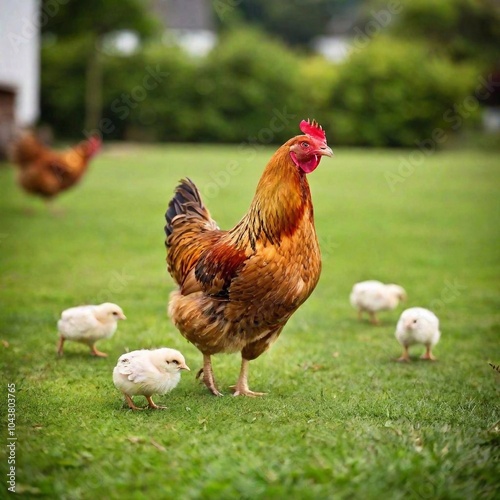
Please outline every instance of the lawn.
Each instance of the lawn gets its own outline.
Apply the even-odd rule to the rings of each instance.
[[[274,148],[259,149],[253,159],[236,147],[179,145],[148,146],[112,145],[95,160],[82,184],[55,202],[65,214],[54,217],[41,202],[18,190],[12,169],[0,167],[0,302],[2,397],[2,430],[7,430],[8,384],[15,384],[15,458],[16,492],[26,495],[62,499],[124,498],[233,499],[365,499],[497,498],[500,481],[500,376],[487,363],[500,364],[498,186],[500,181],[498,158],[481,151],[446,151],[429,157],[412,171],[397,169],[410,152],[377,150],[337,150],[334,160],[324,158],[319,168],[309,176],[324,266],[319,286],[304,306],[294,315],[271,350],[250,364],[250,388],[269,392],[260,399],[232,398],[228,387],[236,382],[240,360],[238,355],[214,357],[214,371],[225,398],[214,398],[193,376],[201,365],[201,354],[181,337],[166,316],[166,305],[173,283],[166,270],[163,227],[165,209],[178,179],[187,175],[197,183],[213,216],[222,228],[230,228],[245,213],[263,168]],[[112,382],[112,370],[118,357],[127,350],[164,346],[181,349],[191,370],[172,393],[154,399],[169,410],[133,412],[122,407],[122,399]],[[56,322],[61,311],[73,305],[109,301],[120,304],[128,317],[112,339],[97,344],[110,358],[94,360],[83,345],[67,342],[65,357],[56,359]],[[394,337],[395,324],[404,306],[431,307],[441,320],[442,339],[433,352],[440,359],[433,363],[418,360],[423,348],[413,347],[411,364],[396,364],[401,349]],[[382,313],[379,327],[358,320],[347,299],[352,285],[366,278],[401,284],[408,292],[408,302],[394,311]],[[7,488],[8,447],[2,445],[2,490]]]

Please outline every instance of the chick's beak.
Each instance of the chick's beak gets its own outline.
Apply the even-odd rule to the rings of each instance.
[[[127,318],[124,314],[120,314],[122,315],[119,315],[119,319],[124,320],[128,319]]]
[[[185,370],[190,371],[190,368],[184,363],[185,364],[180,364],[179,367],[180,370]]]

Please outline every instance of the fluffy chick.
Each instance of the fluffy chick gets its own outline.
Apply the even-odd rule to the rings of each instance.
[[[427,309],[419,307],[405,309],[401,315],[396,328],[395,335],[397,339],[403,347],[403,353],[397,361],[406,362],[410,361],[408,350],[409,346],[416,344],[422,344],[426,346],[426,351],[420,359],[433,360],[437,359],[431,354],[432,347],[436,345],[440,338],[439,321],[437,317],[434,313]]]
[[[363,312],[368,311],[372,324],[378,324],[379,320],[376,316],[377,312],[383,310],[392,310],[396,308],[400,301],[406,300],[406,292],[401,286],[394,284],[385,284],[379,281],[374,280],[370,280],[355,284],[350,295],[350,302],[352,306],[358,310],[358,317],[361,321]]]
[[[121,355],[113,372],[113,381],[115,385],[124,395],[129,408],[133,410],[139,410],[132,400],[131,395],[141,395],[145,396],[150,409],[161,409],[165,408],[156,405],[150,397],[154,394],[164,395],[175,388],[181,379],[181,370],[190,370],[186,364],[184,356],[178,350],[167,348],[161,348],[153,350],[137,350]]]
[[[83,343],[89,346],[92,355],[100,357],[107,357],[106,353],[101,352],[96,349],[95,344],[98,340],[111,337],[115,332],[117,328],[117,321],[127,319],[122,310],[118,305],[111,303],[105,303],[98,305],[87,305],[70,308],[62,312],[61,318],[58,322],[58,330],[60,335],[57,352],[61,357],[63,354],[63,348],[65,340],[70,340]]]

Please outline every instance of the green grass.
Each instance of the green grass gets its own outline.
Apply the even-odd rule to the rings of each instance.
[[[405,152],[337,150],[334,160],[325,159],[310,179],[324,267],[320,283],[308,302],[294,315],[272,349],[251,364],[250,387],[269,392],[261,399],[231,398],[228,386],[236,382],[240,360],[238,355],[214,357],[214,371],[225,398],[215,398],[193,378],[202,355],[182,338],[165,315],[168,295],[173,286],[165,265],[163,215],[178,179],[189,175],[209,197],[205,201],[222,228],[229,228],[244,214],[272,148],[261,149],[250,163],[237,147],[183,146],[134,147],[116,145],[98,157],[80,186],[56,200],[66,215],[56,218],[16,187],[12,169],[0,168],[1,260],[0,302],[2,397],[7,402],[7,382],[16,386],[16,457],[17,491],[29,496],[69,499],[116,498],[242,499],[443,498],[494,498],[500,485],[499,375],[487,363],[500,364],[498,269],[499,159],[478,151],[443,152],[429,158],[391,192],[385,178],[386,171],[395,172]],[[358,322],[347,298],[354,282],[369,278],[398,283],[405,287],[410,297],[405,306],[432,307],[441,320],[442,339],[434,351],[440,361],[431,364],[417,360],[422,350],[415,346],[411,365],[392,362],[401,353],[393,331],[402,308],[381,315],[381,327]],[[125,409],[110,376],[116,360],[125,350],[161,346],[180,348],[192,370],[172,393],[154,400],[169,407],[167,411],[133,413]],[[97,345],[111,356],[93,360],[84,346],[67,342],[65,358],[56,359],[56,322],[61,311],[70,306],[107,300],[121,304],[129,320],[121,323],[114,337]],[[224,186],[216,187],[212,179],[237,167]],[[2,487],[6,486],[6,447],[2,445]],[[2,430],[6,430],[6,404],[2,403]]]

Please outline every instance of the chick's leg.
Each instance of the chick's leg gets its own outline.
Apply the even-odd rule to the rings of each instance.
[[[250,390],[248,386],[248,374],[249,360],[242,358],[241,371],[236,385],[231,387],[234,391],[233,396],[237,396],[242,395],[251,397],[255,397],[264,395],[267,393],[259,392],[255,392]]]
[[[430,345],[426,345],[426,352],[419,358],[423,360],[428,360],[435,361],[437,358],[434,357],[431,351],[432,347]]]
[[[373,325],[378,325],[379,323],[379,321],[377,317],[376,318],[376,313],[371,311],[369,314],[370,316],[370,320]]]
[[[358,311],[357,316],[359,321],[362,321],[363,317],[363,311],[362,309],[358,309]]]
[[[102,352],[96,349],[95,344],[92,344],[90,347],[91,351],[91,355],[98,357],[108,357],[108,354]]]
[[[403,353],[400,358],[399,358],[395,361],[402,362],[410,362],[410,359],[407,345],[403,345]]]
[[[137,407],[134,403],[132,399],[129,395],[125,394],[124,394],[126,402],[128,405],[130,409],[135,411],[138,410],[142,410],[142,408]]]
[[[166,409],[166,407],[164,406],[159,406],[154,403],[151,397],[152,396],[145,396],[148,402],[148,405],[150,409]]]
[[[216,385],[212,369],[211,360],[211,356],[209,355],[203,354],[203,368],[198,371],[196,378],[199,378],[203,373],[203,382],[210,391],[210,392],[216,396],[223,396],[223,394],[219,392]]]
[[[65,340],[63,336],[60,336],[57,348],[57,354],[60,356],[64,355],[63,354],[63,348]]]

